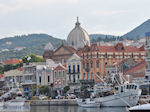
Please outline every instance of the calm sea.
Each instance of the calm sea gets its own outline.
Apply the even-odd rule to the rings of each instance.
[[[104,108],[86,108],[75,106],[33,106],[32,105],[31,110],[30,112],[126,112],[126,109],[121,107],[117,107],[117,108],[114,107],[112,108],[113,107],[109,108],[111,107],[107,108],[102,107]]]

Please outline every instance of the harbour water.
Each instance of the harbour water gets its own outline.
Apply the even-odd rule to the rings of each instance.
[[[77,106],[33,106],[32,105],[31,110],[30,112],[126,112],[126,109],[122,107],[116,107],[118,108],[114,107],[109,107],[105,108],[107,107],[99,108],[85,108]]]

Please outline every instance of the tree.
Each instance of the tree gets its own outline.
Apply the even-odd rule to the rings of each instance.
[[[24,63],[37,62],[43,62],[45,60],[43,58],[39,57],[34,54],[30,54],[30,55],[23,57],[23,59],[22,59]]]
[[[70,87],[69,86],[65,86],[64,89],[64,94],[66,94],[70,89]]]
[[[4,72],[3,66],[2,68],[0,65],[0,74],[3,74]]]
[[[41,94],[48,95],[49,93],[49,87],[45,85],[41,86],[39,88],[39,93]]]

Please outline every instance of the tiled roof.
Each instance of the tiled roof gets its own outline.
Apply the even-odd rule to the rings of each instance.
[[[0,74],[0,78],[3,78],[4,76],[4,74]]]
[[[141,69],[143,69],[146,65],[145,60],[140,63],[136,65],[130,69],[129,68],[126,72],[125,70],[125,74],[128,74],[133,73]]]
[[[24,71],[24,67],[19,67],[21,68],[17,68],[17,70],[22,71]]]
[[[115,46],[103,46],[95,44],[92,44],[91,47],[87,46],[86,46],[81,50],[84,52],[94,51],[109,52],[132,52],[145,51],[144,47],[143,49],[144,46],[143,46],[139,48],[138,48],[135,46],[124,46],[123,43],[119,43]]]
[[[3,61],[4,64],[16,64],[20,63],[19,60],[20,59],[10,59],[12,60]]]
[[[72,47],[70,46],[62,46],[65,48],[73,52],[74,53],[78,52]]]

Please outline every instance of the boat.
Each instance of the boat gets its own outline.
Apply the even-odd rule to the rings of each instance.
[[[77,99],[77,104],[81,107],[91,108],[95,108],[99,107],[100,109],[100,103],[90,99],[91,98],[87,98],[85,99]]]
[[[150,112],[150,104],[144,104],[140,105],[134,106],[128,109],[129,111],[130,112]]]
[[[96,97],[97,95],[98,94],[99,94],[99,96],[95,98],[96,103],[97,102],[101,102],[101,106],[114,107],[125,107],[130,106],[128,107],[135,106],[138,102],[138,100],[141,93],[140,89],[139,91],[139,86],[133,83],[128,83],[121,85],[117,86],[113,87],[115,88],[111,90],[113,91],[107,92],[105,92],[101,91],[101,93],[95,93]]]

